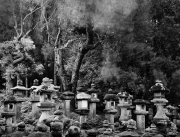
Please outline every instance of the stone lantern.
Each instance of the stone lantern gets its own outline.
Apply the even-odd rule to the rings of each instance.
[[[141,99],[137,99],[133,102],[136,104],[136,110],[134,112],[137,116],[136,117],[137,125],[137,129],[140,133],[144,133],[145,131],[145,115],[149,114],[148,113],[148,111],[146,111],[146,106],[147,102],[145,100]]]
[[[174,107],[170,105],[169,105],[165,107],[165,113],[172,121],[172,111]]]
[[[133,111],[135,107],[133,106],[132,105],[133,95],[128,94],[128,98],[127,98],[129,106],[130,105],[127,109],[128,119],[132,119],[132,111]]]
[[[176,125],[177,124],[178,114],[178,110],[179,108],[178,107],[174,107],[173,110],[172,115],[173,113],[173,121]]]
[[[39,95],[36,94],[38,93],[34,91],[39,87],[39,80],[35,79],[33,82],[33,86],[30,87],[31,91],[32,91],[31,94],[31,99],[30,100],[32,104],[32,112],[35,112],[39,110],[39,107],[38,109],[37,105],[39,102]]]
[[[16,114],[15,111],[16,113],[16,98],[12,96],[9,96],[4,102],[4,109],[2,113],[1,111],[1,115],[4,119],[5,117],[5,125],[6,123],[5,128],[5,133],[12,133],[13,129],[12,124],[17,122],[15,120],[17,119],[13,119]]]
[[[40,124],[42,121],[50,116],[50,112],[53,107],[55,107],[55,105],[56,104],[52,103],[52,94],[53,90],[48,89],[48,85],[45,85],[41,86],[41,89],[38,89],[37,93],[38,92],[40,96],[39,102],[40,101],[37,105],[37,107],[39,107],[42,112],[41,116],[40,116],[39,120]],[[49,79],[45,78],[44,77],[43,81],[47,81]]]
[[[154,99],[150,101],[152,102],[156,105],[157,109],[156,115],[154,116],[153,120],[156,125],[166,126],[167,125],[167,121],[169,121],[169,118],[166,116],[164,108],[164,105],[168,102],[165,97],[165,93],[169,91],[162,83],[162,81],[158,80],[156,80],[156,84],[150,88],[151,89],[149,90],[154,92]]]
[[[88,105],[88,101],[91,97],[90,95],[84,92],[86,89],[85,87],[80,87],[76,90],[78,90],[78,95],[77,93],[76,97],[78,108],[76,110],[77,113],[80,114],[80,122],[81,124],[86,122],[86,118],[89,112]]]
[[[128,98],[129,94],[126,92],[119,92],[117,95],[118,99],[119,97],[119,102],[118,106],[119,106],[121,110],[121,114],[119,120],[122,121],[127,121],[129,118],[128,114],[128,110],[127,110],[130,106],[129,101],[128,103]]]
[[[107,117],[109,121],[112,128],[113,130],[114,128],[114,115],[118,112],[115,108],[115,102],[117,99],[117,98],[115,94],[106,94],[104,98],[106,106],[105,107],[104,111],[105,113],[108,117]],[[110,89],[109,91],[111,91]]]
[[[177,123],[177,119],[178,113],[177,112],[178,108],[170,105],[169,105],[167,106],[166,107],[167,111],[166,114],[170,119],[171,117],[171,121],[173,121],[176,125]]]
[[[62,98],[64,101],[65,115],[68,117],[70,113],[70,102],[74,97],[74,93],[73,93],[69,91],[66,91],[62,93]]]
[[[95,118],[96,116],[96,103],[98,103],[100,101],[97,97],[97,92],[98,94],[99,90],[95,89],[95,85],[93,84],[91,84],[91,89],[88,90],[88,92],[91,96],[90,100],[89,101],[90,105],[90,109],[89,116],[91,118]]]
[[[20,80],[18,80],[17,84],[18,85],[13,88],[10,89],[13,91],[13,94],[16,98],[15,109],[16,107],[15,112],[16,121],[20,121],[21,116],[21,112],[22,102],[24,102],[28,100],[27,96],[25,95],[27,95],[26,92],[27,90],[28,92],[31,91],[27,88],[23,86],[22,85],[22,81]]]

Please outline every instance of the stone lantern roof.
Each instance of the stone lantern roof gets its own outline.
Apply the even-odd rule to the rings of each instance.
[[[17,98],[15,96],[11,95],[7,95],[4,99],[4,101],[2,102],[7,103],[13,103],[17,102]]]
[[[78,93],[76,97],[77,100],[88,100],[92,97],[88,94],[83,92],[79,93]]]
[[[169,89],[164,86],[162,82],[163,81],[157,80],[156,79],[156,84],[150,88],[150,91],[157,92],[161,92],[159,91],[164,92],[169,92]]]
[[[22,80],[18,80],[17,83],[17,87],[16,85],[13,89],[12,87],[11,90],[23,90],[21,91],[25,90],[24,91],[30,90],[30,89],[23,86],[21,85],[23,85]]]
[[[74,93],[73,93],[69,91],[66,91],[62,93],[62,97],[61,98],[65,100],[70,100],[74,98]]]
[[[106,94],[103,99],[109,101],[111,100],[114,101],[118,100],[117,96],[114,94]]]
[[[94,93],[98,93],[99,91],[99,90],[95,88],[95,84],[91,84],[91,88],[87,91],[89,94]]]
[[[116,114],[118,111],[114,108],[112,108],[108,110],[107,113],[110,114]]]
[[[133,102],[136,104],[143,105],[143,104],[147,104],[149,103],[145,100],[141,99],[137,99]]]
[[[166,106],[166,108],[171,109],[175,109],[175,107],[171,105],[167,105],[169,106]]]
[[[153,98],[155,99],[151,100],[151,102],[156,103],[169,103],[167,102],[169,101],[164,98]]]
[[[77,88],[77,91],[80,92],[86,92],[87,90],[88,89],[84,86],[81,86]]]
[[[117,95],[118,97],[123,98],[132,98],[134,97],[129,94],[130,93],[124,92],[119,92]]]
[[[10,89],[13,90],[20,90],[25,91],[30,90],[30,89],[23,86],[20,86],[18,85],[13,88]]]

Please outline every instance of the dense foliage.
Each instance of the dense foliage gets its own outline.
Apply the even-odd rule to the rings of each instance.
[[[149,88],[154,84],[155,79],[160,79],[171,91],[167,97],[170,102],[177,104],[180,97],[180,65],[180,37],[179,33],[180,29],[180,1],[178,0],[114,0],[103,0],[105,1],[95,0],[32,0],[28,1],[18,0],[13,1],[9,0],[0,0],[1,4],[0,9],[1,14],[0,17],[0,49],[5,48],[5,52],[10,52],[10,43],[7,47],[7,41],[13,42],[14,37],[18,37],[15,32],[20,31],[22,18],[26,17],[23,23],[23,36],[29,31],[28,35],[24,38],[32,40],[36,50],[27,51],[31,61],[34,63],[26,64],[26,60],[19,62],[29,69],[29,80],[31,81],[37,77],[40,81],[43,75],[50,78],[54,78],[55,84],[61,85],[62,89],[66,89],[70,87],[74,93],[76,88],[80,84],[89,86],[92,82],[96,83],[103,94],[110,88],[117,92],[121,90],[125,90],[133,95],[137,98],[141,98],[150,99],[153,95],[149,92]],[[42,76],[37,75],[35,67],[31,66],[35,63],[40,64],[40,68],[44,68],[45,70]],[[9,56],[4,52],[0,54],[1,60],[10,66]],[[1,65],[1,74],[4,75],[3,67]],[[22,79],[24,79],[23,74],[20,73]],[[12,69],[17,68],[14,65]],[[56,56],[56,64],[54,61]],[[57,51],[57,55],[54,51]]]

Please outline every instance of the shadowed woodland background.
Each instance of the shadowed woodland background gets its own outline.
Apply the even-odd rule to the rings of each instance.
[[[121,90],[125,90],[137,98],[141,98],[148,99],[152,98],[152,93],[148,90],[154,83],[156,79],[160,79],[170,89],[167,98],[171,104],[180,104],[180,90],[180,0],[85,0],[0,0],[0,58],[1,62],[0,71],[2,77],[0,77],[0,86],[3,92],[5,86],[15,86],[17,79],[22,79],[27,87],[31,86],[34,79],[40,79],[40,84],[43,77],[53,78],[56,85],[61,85],[62,91],[67,90],[70,86],[72,91],[76,93],[76,87],[80,85],[86,85],[88,88],[93,81],[101,91],[102,98],[110,87],[117,93]],[[19,43],[23,45],[25,58],[21,62],[13,63],[13,52]],[[58,49],[57,64],[54,64],[55,60],[55,50]],[[7,79],[11,80],[11,85],[8,85]]]

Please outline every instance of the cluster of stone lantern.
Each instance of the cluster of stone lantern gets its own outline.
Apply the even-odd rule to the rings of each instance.
[[[77,107],[76,111],[79,115],[80,113],[80,123],[82,123],[86,122],[87,117],[89,114],[89,117],[94,118],[96,115],[96,103],[100,102],[99,101],[98,97],[97,99],[97,93],[100,91],[96,89],[94,84],[91,84],[91,87],[88,91],[86,87],[82,86],[78,87],[77,90],[76,100],[77,102]],[[89,105],[89,109],[88,107]],[[87,94],[88,93],[90,94]]]

